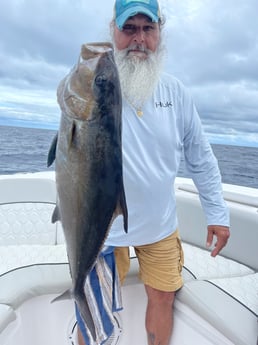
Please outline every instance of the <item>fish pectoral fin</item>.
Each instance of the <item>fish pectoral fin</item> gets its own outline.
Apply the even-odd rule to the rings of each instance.
[[[70,147],[75,144],[76,134],[76,122],[74,121],[73,120],[69,135],[69,147]]]
[[[56,155],[56,150],[58,138],[58,133],[57,133],[54,138],[52,142],[48,153],[47,162],[47,167],[50,167],[53,163],[55,161]]]
[[[128,213],[126,201],[125,195],[124,188],[122,187],[118,200],[118,201],[113,217],[114,218],[119,215],[123,215],[124,223],[124,230],[127,234],[128,230]]]
[[[72,299],[72,294],[70,290],[66,290],[66,291],[52,300],[51,303],[55,303],[56,302],[65,300]]]
[[[56,206],[53,212],[51,221],[53,222],[51,223],[56,223],[56,222],[61,220],[60,214],[58,206]]]

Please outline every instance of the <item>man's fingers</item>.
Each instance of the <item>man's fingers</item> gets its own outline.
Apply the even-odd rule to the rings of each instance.
[[[226,244],[230,236],[229,228],[227,227],[221,226],[211,225],[209,226],[208,226],[207,245],[209,248],[212,244],[212,243],[214,235],[217,237],[217,241],[214,248],[211,253],[211,256],[215,257],[215,256],[219,254],[219,253]]]
[[[218,240],[217,243],[216,243],[214,248],[211,253],[211,256],[214,257],[219,253],[226,244],[227,243],[221,240]]]
[[[206,243],[207,247],[210,247],[212,245],[213,239],[213,231],[212,231],[208,229],[207,239]]]

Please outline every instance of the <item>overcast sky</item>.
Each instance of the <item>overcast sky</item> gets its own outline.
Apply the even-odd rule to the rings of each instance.
[[[212,143],[224,143],[254,146],[258,145],[258,0],[163,0],[161,4],[166,20],[164,32],[167,53],[165,64],[166,71],[173,74],[183,82],[191,91],[207,134]],[[113,0],[1,0],[0,21],[0,125],[20,125],[32,127],[58,128],[60,114],[56,99],[56,88],[59,82],[76,62],[78,58],[81,44],[87,42],[109,40],[109,24],[113,11]]]

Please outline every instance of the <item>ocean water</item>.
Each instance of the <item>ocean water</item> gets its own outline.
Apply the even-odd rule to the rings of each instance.
[[[47,158],[49,147],[57,131],[42,129],[36,129],[16,127],[0,126],[0,174],[13,174],[19,172],[36,172],[40,171],[53,170],[54,166],[47,168]],[[226,145],[212,145],[214,153],[218,161],[222,177],[222,182],[232,184],[242,185],[249,187],[258,188],[258,148],[252,147],[246,147]],[[184,162],[182,161],[178,176],[187,177],[184,167]]]

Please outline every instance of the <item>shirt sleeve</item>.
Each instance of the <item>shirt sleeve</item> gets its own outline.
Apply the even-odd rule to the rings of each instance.
[[[200,201],[206,217],[207,225],[218,225],[229,226],[229,211],[223,197],[222,185],[221,180],[221,176],[217,160],[213,153],[212,149],[204,133],[198,113],[190,95],[186,90],[182,99],[182,111],[184,111],[184,147],[185,165],[188,172],[198,190]]]

